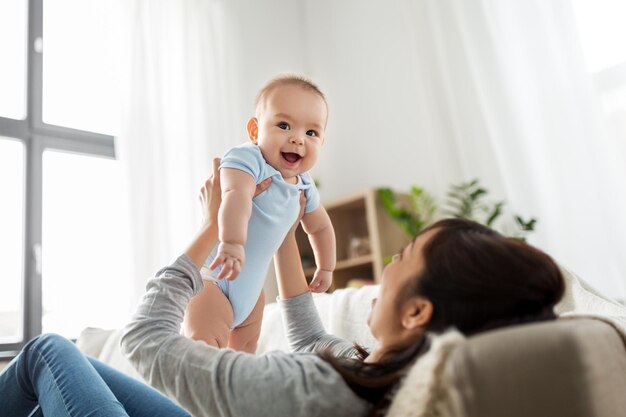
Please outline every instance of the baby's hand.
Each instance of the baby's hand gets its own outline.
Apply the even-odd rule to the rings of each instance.
[[[332,271],[323,270],[318,268],[315,273],[313,278],[309,286],[310,291],[318,293],[322,293],[327,291],[330,287],[332,282]]]
[[[229,280],[234,280],[240,272],[245,260],[245,253],[243,245],[223,242],[222,241],[219,245],[216,257],[210,266],[211,271],[222,265],[224,265],[217,277],[219,279],[227,278]]]

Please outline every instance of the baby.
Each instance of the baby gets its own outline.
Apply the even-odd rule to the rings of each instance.
[[[306,200],[302,225],[309,238],[316,260],[317,268],[309,287],[313,292],[325,292],[330,286],[336,261],[335,238],[333,227],[326,211],[320,204],[320,198],[309,172],[316,162],[324,140],[328,113],[326,100],[319,88],[303,77],[288,75],[274,78],[261,90],[257,98],[255,116],[249,119],[247,127],[250,142],[230,149],[224,156],[220,165],[222,200],[218,216],[220,242],[207,259],[201,273],[208,280],[202,293],[192,299],[186,314],[184,333],[197,340],[203,340],[212,345],[254,353],[259,335],[264,304],[263,286],[270,261],[300,213],[300,193],[304,192]],[[271,187],[255,197],[255,186],[268,178],[272,179]]]

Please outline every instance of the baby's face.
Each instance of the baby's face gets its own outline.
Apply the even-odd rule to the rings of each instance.
[[[327,116],[327,108],[323,99],[315,93],[299,86],[288,85],[275,88],[265,99],[265,103],[257,112],[258,118],[249,121],[249,131],[252,141],[258,145],[267,163],[279,171],[286,181],[295,182],[296,176],[310,170],[317,161],[324,139]],[[250,129],[250,123],[256,124],[258,130]]]

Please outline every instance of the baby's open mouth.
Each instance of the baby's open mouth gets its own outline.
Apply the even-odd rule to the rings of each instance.
[[[281,152],[282,157],[288,162],[290,163],[294,163],[298,161],[302,158],[299,154],[295,153],[287,152]]]

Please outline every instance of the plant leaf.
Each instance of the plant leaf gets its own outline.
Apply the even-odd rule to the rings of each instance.
[[[496,219],[501,215],[502,211],[502,207],[504,206],[504,202],[499,202],[494,205],[494,206],[486,221],[486,225],[491,227],[491,226]]]

